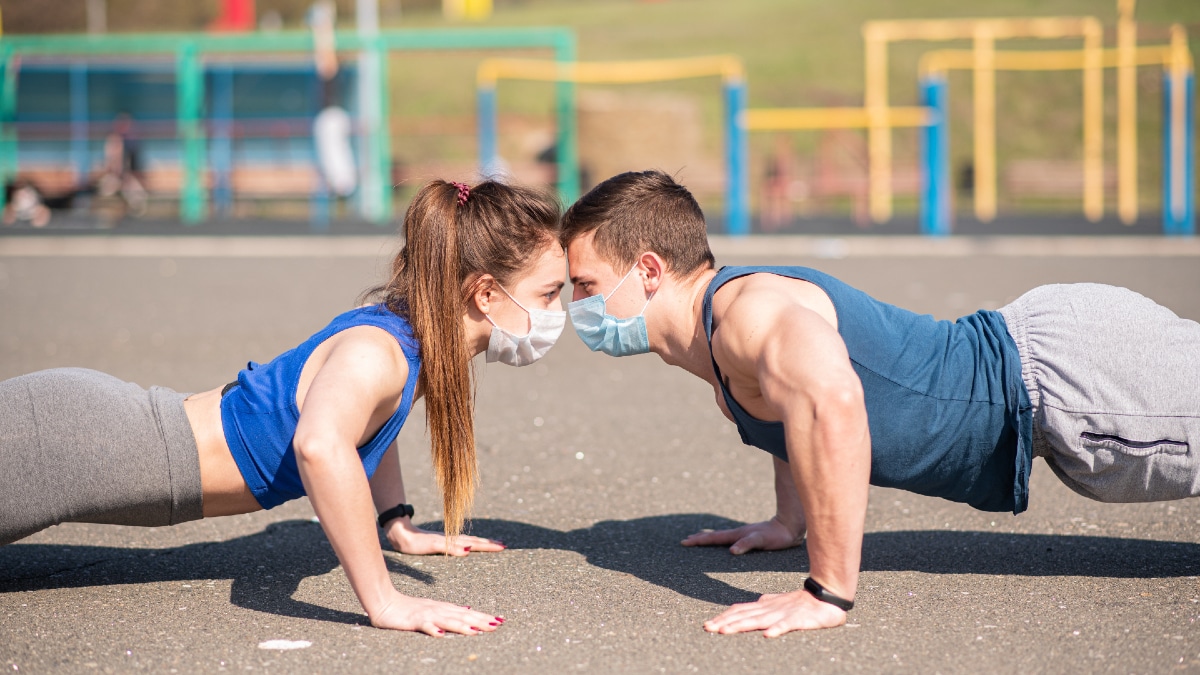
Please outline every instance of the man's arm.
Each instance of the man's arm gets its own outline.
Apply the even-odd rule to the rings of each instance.
[[[781,550],[798,545],[805,540],[806,526],[803,509],[788,463],[773,457],[774,481],[777,508],[775,516],[767,521],[749,524],[733,529],[703,531],[691,535],[680,542],[684,546],[729,545],[731,554],[739,555],[752,550]]]
[[[846,348],[835,328],[817,313],[786,300],[784,295],[768,292],[745,293],[727,311],[722,325],[729,330],[720,343],[730,377],[752,377],[757,380],[765,412],[784,423],[790,469],[807,526],[811,576],[834,595],[850,600],[854,599],[859,569],[870,472],[870,441],[861,383],[851,366]],[[845,623],[845,612],[802,591],[764,596],[758,602],[737,605],[705,624],[708,630],[725,633],[764,630],[767,636],[776,636],[792,630],[829,627]]]

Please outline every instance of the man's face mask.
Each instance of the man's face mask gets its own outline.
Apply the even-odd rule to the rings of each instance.
[[[500,327],[488,315],[484,315],[493,326],[486,354],[486,362],[498,362],[517,367],[528,365],[542,358],[554,345],[565,325],[566,312],[539,309],[529,310],[513,297],[507,290],[500,286],[501,290],[519,307],[528,313],[530,320],[530,332],[523,336],[518,336]]]
[[[581,339],[592,351],[601,351],[612,356],[626,356],[647,353],[649,349],[648,337],[644,316],[645,310],[653,296],[647,300],[638,316],[620,319],[606,313],[606,300],[614,294],[637,267],[636,264],[607,296],[598,294],[584,299],[569,303],[568,308],[574,328]]]

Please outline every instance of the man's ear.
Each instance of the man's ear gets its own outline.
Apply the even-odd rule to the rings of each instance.
[[[651,294],[657,291],[665,278],[666,268],[665,261],[657,253],[651,252],[644,252],[639,259],[639,264],[643,269],[643,283],[645,291]]]
[[[495,296],[499,291],[494,277],[489,274],[483,274],[474,281],[473,286],[473,291],[470,302],[476,310],[485,315],[490,314],[490,306]]]

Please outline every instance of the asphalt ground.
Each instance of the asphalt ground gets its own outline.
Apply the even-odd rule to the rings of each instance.
[[[1115,506],[1086,500],[1063,487],[1040,459],[1034,462],[1030,510],[1016,517],[886,489],[872,488],[857,604],[846,627],[767,640],[758,635],[720,636],[704,633],[700,623],[729,604],[798,587],[808,566],[804,549],[732,557],[725,549],[684,549],[677,542],[695,530],[761,520],[773,514],[770,461],[762,451],[742,446],[704,384],[647,356],[616,359],[588,352],[569,330],[545,360],[524,370],[480,363],[476,426],[483,477],[470,530],[508,542],[509,551],[457,559],[386,554],[394,582],[406,593],[472,605],[508,617],[506,625],[488,636],[436,638],[371,629],[305,499],[265,512],[154,529],[80,524],[60,525],[0,550],[0,668],[7,672],[603,672],[1200,672],[1200,500]],[[86,366],[137,382],[191,391],[225,384],[248,360],[265,361],[300,342],[379,280],[398,242],[375,238],[0,238],[0,379],[55,366]],[[1038,284],[1090,280],[1128,286],[1195,320],[1200,319],[1200,247],[1187,240],[1142,239],[858,240],[760,238],[715,243],[720,264],[803,264],[821,268],[889,302],[945,319],[1001,305]],[[418,521],[437,528],[439,511],[419,409],[401,436],[403,469]],[[305,640],[311,647],[288,651],[259,648],[267,640]]]

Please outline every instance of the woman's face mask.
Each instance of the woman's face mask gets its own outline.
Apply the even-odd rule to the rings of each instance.
[[[638,316],[620,319],[606,313],[606,300],[614,294],[637,267],[636,264],[607,296],[598,294],[584,299],[569,303],[568,307],[574,328],[581,339],[592,351],[601,351],[612,356],[626,356],[647,353],[649,349],[648,336],[644,316],[645,310],[653,296],[649,297]]]
[[[566,312],[536,309],[532,310],[528,309],[518,301],[505,289],[497,284],[500,288],[514,303],[530,316],[530,331],[525,336],[518,336],[500,327],[488,315],[484,315],[493,326],[486,354],[486,362],[498,362],[517,367],[528,365],[542,358],[554,345],[565,325]]]

